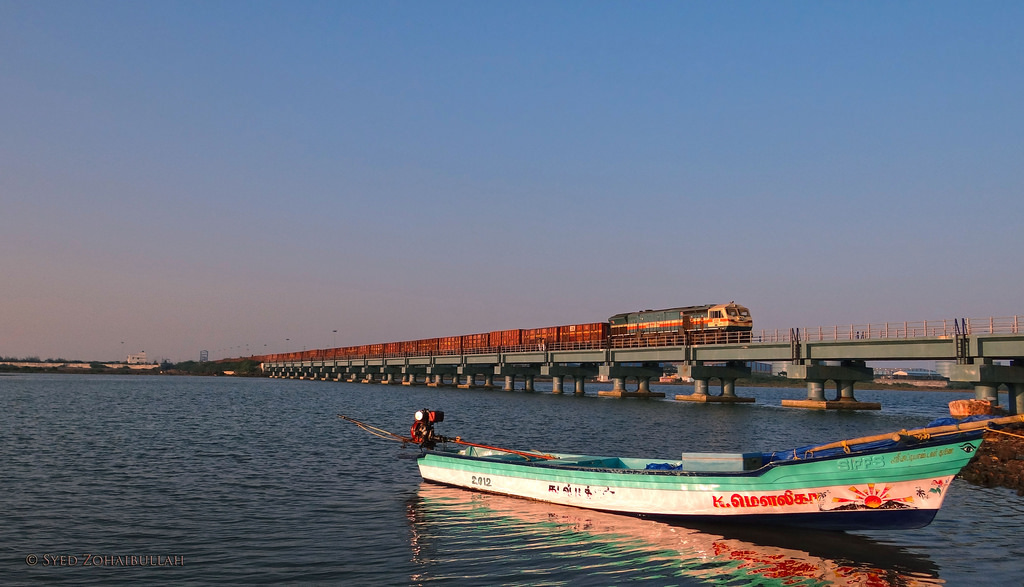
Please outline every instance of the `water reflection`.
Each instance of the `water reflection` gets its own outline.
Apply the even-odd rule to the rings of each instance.
[[[710,526],[696,528],[467,491],[424,483],[408,504],[413,562],[418,569],[413,583],[602,585],[640,580],[679,585],[842,585],[909,586],[942,584],[934,564],[925,557],[857,535],[838,533]]]

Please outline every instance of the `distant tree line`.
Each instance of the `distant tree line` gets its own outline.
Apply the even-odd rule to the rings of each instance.
[[[159,369],[136,371],[126,364],[112,363],[108,364],[96,361],[70,361],[63,359],[53,359],[41,360],[36,357],[16,358],[0,356],[0,363],[37,363],[33,366],[23,366],[7,364],[0,364],[0,372],[36,372],[99,373],[164,374],[178,375],[219,376],[227,374],[237,376],[264,376],[259,363],[248,359],[210,362],[187,361],[174,364],[167,362],[162,363]],[[85,365],[89,364],[89,368],[67,368],[67,364]]]
[[[236,376],[263,376],[259,363],[248,359],[234,361],[220,361],[212,362],[186,361],[167,366],[164,371],[171,374],[210,376],[224,375],[226,371]]]
[[[38,363],[56,363],[60,364],[67,363],[84,363],[85,361],[68,360],[61,358],[48,358],[44,360],[39,358],[40,357],[32,356],[23,358],[11,357],[6,357],[0,356],[0,362],[15,362]]]

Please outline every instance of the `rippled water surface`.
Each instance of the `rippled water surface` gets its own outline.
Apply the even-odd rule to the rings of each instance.
[[[440,432],[486,443],[547,450],[666,457],[682,451],[742,451],[779,449],[924,425],[963,393],[857,391],[857,399],[882,402],[882,412],[845,413],[778,408],[781,398],[801,399],[801,390],[743,389],[738,392],[759,398],[754,405],[730,406],[533,393],[257,379],[124,376],[0,375],[0,451],[4,467],[0,490],[0,584],[308,583],[364,585],[608,585],[641,580],[664,585],[960,585],[983,579],[986,584],[1019,585],[1024,568],[1024,499],[1007,490],[983,489],[956,481],[936,521],[922,530],[896,532],[820,533],[759,528],[687,527],[467,492],[420,483],[413,449],[376,438],[335,417],[342,413],[403,434],[414,410],[424,407],[446,411]],[[681,388],[666,387],[670,399]]]

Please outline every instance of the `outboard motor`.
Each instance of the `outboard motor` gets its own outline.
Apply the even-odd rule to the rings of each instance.
[[[435,446],[438,439],[434,434],[433,425],[443,421],[445,414],[441,411],[435,411],[424,409],[417,411],[414,416],[414,421],[411,427],[410,433],[412,441],[424,448],[431,449]]]

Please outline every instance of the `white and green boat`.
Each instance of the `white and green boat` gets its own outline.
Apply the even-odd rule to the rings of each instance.
[[[432,425],[443,420],[443,412],[425,410],[417,411],[410,438],[398,437],[422,446],[418,466],[423,480],[466,489],[590,509],[645,517],[792,526],[839,530],[920,528],[930,523],[940,508],[955,475],[967,464],[977,449],[988,426],[1023,421],[1019,416],[979,422],[958,423],[769,453],[683,453],[676,459],[633,458],[514,450],[483,445],[435,434]]]

